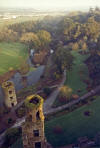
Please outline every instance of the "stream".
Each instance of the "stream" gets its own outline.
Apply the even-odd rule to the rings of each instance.
[[[40,77],[43,73],[45,66],[43,65],[41,66],[40,66],[34,70],[34,69],[27,74],[26,79],[27,86],[30,86],[35,84],[39,81]],[[15,90],[18,91],[25,87],[23,83],[22,76],[21,74],[17,72],[12,78],[7,81],[13,81],[13,82],[15,86]],[[1,86],[0,87],[0,106],[3,104],[4,96]],[[31,68],[33,66],[29,58],[28,61],[28,62]]]

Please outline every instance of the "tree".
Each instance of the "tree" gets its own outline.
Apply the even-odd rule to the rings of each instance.
[[[21,35],[20,41],[25,43],[29,45],[33,45],[37,50],[39,48],[41,44],[40,41],[38,37],[35,33],[31,32],[30,33],[26,33],[22,34],[22,37]]]
[[[19,59],[20,60],[20,64],[19,73],[20,71],[21,75],[24,75],[28,73],[30,69],[30,67],[28,63],[26,62],[28,61],[23,60],[21,56]]]
[[[64,85],[64,87],[63,85],[60,89],[60,95],[59,93],[60,97],[64,97],[68,99],[71,97],[72,93],[72,89],[69,87]]]
[[[39,30],[37,33],[37,37],[39,38],[40,44],[40,49],[44,48],[42,49],[44,49],[48,48],[48,44],[49,45],[51,41],[51,37],[50,33],[44,30]]]
[[[94,41],[99,37],[100,33],[100,24],[99,23],[95,21],[94,16],[90,17],[89,17],[87,22],[84,24],[83,25],[83,33],[86,37],[87,35],[87,37],[90,41]]]
[[[44,30],[40,30],[36,33],[38,34],[36,34],[32,32],[27,33],[23,33],[20,39],[20,41],[25,43],[29,45],[30,46],[34,46],[36,50],[47,49],[49,44],[51,41],[51,37],[50,33]]]
[[[84,42],[83,46],[82,44],[82,49],[85,50],[87,49],[87,44]]]
[[[72,50],[78,50],[79,48],[79,46],[77,42],[75,43],[73,43],[72,48]]]
[[[14,41],[12,42],[18,41],[19,35],[18,37],[18,33],[13,31],[12,29],[7,29],[9,28],[5,27],[4,28],[0,30],[0,41],[8,41],[6,42],[10,41]]]
[[[76,41],[76,39],[80,36],[81,32],[81,24],[77,22],[73,21],[73,19],[67,18],[65,18],[62,22],[62,30],[64,31],[62,31],[64,35],[65,39],[65,41]]]
[[[61,74],[64,70],[65,69],[70,70],[72,66],[74,58],[70,52],[70,51],[67,50],[62,47],[59,47],[53,56],[53,60],[54,64],[56,64],[58,70]]]
[[[87,64],[89,68],[89,74],[92,79],[93,79],[93,83],[96,85],[99,85],[100,83],[100,56],[99,55],[95,53],[95,55],[91,55],[87,60],[88,61]]]

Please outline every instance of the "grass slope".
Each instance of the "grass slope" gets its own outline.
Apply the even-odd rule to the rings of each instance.
[[[100,114],[99,116],[100,108],[100,98],[99,96],[96,100],[89,105],[86,105],[68,114],[62,115],[64,116],[57,117],[51,120],[46,122],[45,125],[45,131],[47,139],[54,147],[59,146],[68,145],[66,144],[74,143],[76,142],[78,137],[87,136],[91,138],[95,136],[96,133],[100,131]],[[54,134],[53,130],[58,124],[61,128],[62,127],[63,132],[60,134]],[[91,111],[91,116],[85,116],[84,113],[85,111],[89,111],[87,110]]]
[[[77,52],[79,51],[72,51],[72,55],[73,55],[75,59],[74,58],[74,63],[72,67],[72,70],[67,72],[67,76],[65,84],[66,85],[71,88],[72,88],[72,94],[79,94],[77,95],[81,96],[87,92],[86,87],[87,87],[86,83],[83,82],[83,80],[87,80],[86,79],[90,81],[88,70],[88,69],[85,63],[84,62],[89,56],[89,54],[85,55],[82,55]],[[55,107],[60,106],[65,104],[64,102],[60,102],[58,99],[59,98],[57,98],[54,103],[54,105]],[[80,92],[77,91],[80,90]]]
[[[72,55],[75,57],[74,64],[72,67],[72,70],[68,72],[67,73],[67,78],[65,84],[69,86],[71,89],[72,87],[73,93],[74,94],[78,94],[78,93],[77,90],[80,89],[81,91],[79,94],[80,95],[82,95],[87,92],[86,89],[86,85],[83,81],[83,80],[88,79],[89,79],[88,69],[85,63],[84,62],[88,57],[90,55],[82,55],[80,54],[76,51],[72,51]]]
[[[63,116],[56,117],[50,120],[45,122],[45,134],[48,142],[52,144],[53,147],[58,147],[63,146],[68,144],[77,142],[77,138],[84,136],[88,136],[88,138],[91,138],[95,136],[100,130],[100,114],[99,116],[100,108],[100,97],[99,97],[94,101],[90,103],[92,104],[83,106],[81,108],[77,109],[74,111],[68,114],[64,114]],[[22,144],[22,140],[20,139],[10,148],[23,148]],[[63,132],[60,134],[55,134],[53,131],[53,130],[56,126],[60,126],[61,127]],[[85,116],[84,113],[86,111],[91,111],[91,116]]]
[[[18,43],[8,43],[2,42],[4,43],[0,43],[0,75],[4,74],[5,72],[9,71],[9,67],[10,68],[16,69],[19,68],[20,65],[22,61],[27,59],[28,55],[28,51],[26,46],[24,44]]]

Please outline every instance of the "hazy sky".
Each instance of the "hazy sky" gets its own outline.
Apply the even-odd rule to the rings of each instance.
[[[54,8],[60,8],[64,7],[68,8],[72,7],[71,8],[87,7],[94,6],[100,6],[100,0],[0,0],[0,6],[7,7],[29,7],[40,8],[38,9],[43,8],[49,9]]]

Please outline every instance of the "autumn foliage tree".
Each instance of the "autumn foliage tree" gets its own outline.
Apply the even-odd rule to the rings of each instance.
[[[51,41],[51,37],[50,33],[44,30],[40,30],[36,33],[31,32],[22,34],[22,37],[21,35],[20,41],[32,46],[34,46],[36,50],[40,50],[48,48],[49,44]]]
[[[95,40],[99,37],[100,33],[100,24],[99,23],[95,21],[94,17],[93,16],[87,19],[89,20],[84,24],[82,26],[83,30],[83,34],[86,36],[88,36],[86,37],[90,40]]]
[[[70,98],[72,94],[72,89],[69,87],[64,85],[64,87],[63,85],[60,89],[60,91],[59,95],[60,99],[64,99],[65,101],[70,99]]]
[[[79,48],[79,46],[77,42],[75,43],[73,43],[72,48],[72,50],[78,50]]]
[[[41,50],[43,48],[44,49],[48,48],[48,46],[51,41],[51,37],[50,33],[44,30],[39,30],[37,33],[38,39],[39,37],[40,45]]]
[[[85,50],[87,49],[87,44],[84,42],[82,46],[82,49]]]
[[[33,45],[36,49],[40,46],[40,41],[38,37],[35,33],[31,32],[30,33],[26,33],[22,34],[21,39],[20,37],[20,41],[25,43],[29,45]]]

